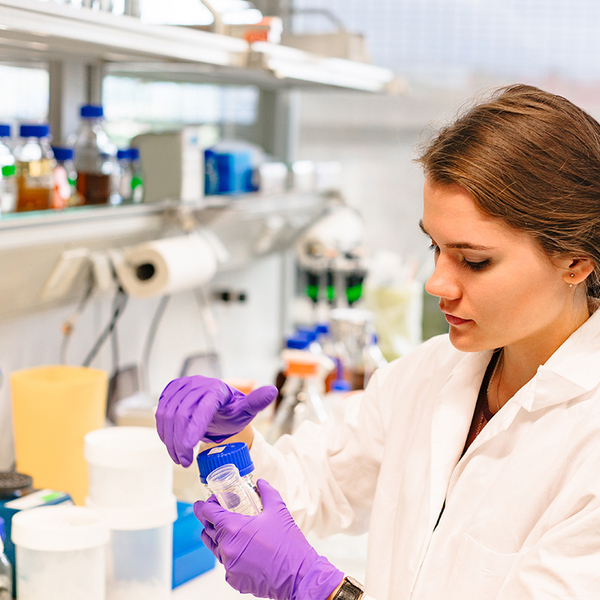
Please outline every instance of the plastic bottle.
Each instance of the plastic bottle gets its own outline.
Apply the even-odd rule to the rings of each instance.
[[[14,164],[2,166],[1,171],[2,176],[0,180],[0,214],[10,213],[15,211],[17,202],[17,189],[16,168]]]
[[[77,173],[74,165],[73,158],[74,154],[72,148],[56,147],[52,147],[57,165],[54,171],[54,185],[53,208],[64,208],[79,205],[83,203],[83,197],[77,191]]]
[[[7,124],[0,124],[0,168],[4,166],[11,165],[15,165],[15,159],[10,147],[11,127]]]
[[[132,178],[131,179],[131,198],[134,203],[141,203],[144,199],[144,179],[139,149],[137,148],[129,148]]]
[[[5,536],[4,519],[0,517],[0,600],[12,600],[12,585],[13,575],[12,566],[4,552],[4,544]]]
[[[259,492],[253,480],[254,465],[251,459],[247,445],[242,441],[213,447],[198,454],[197,459],[201,482],[207,487],[207,491],[214,494],[222,507],[230,511],[250,516],[260,514],[263,508]]]
[[[18,192],[16,211],[22,211],[42,210],[51,208],[54,187],[53,180],[53,173],[56,163],[49,142],[49,125],[21,125],[20,130],[21,141],[14,150]]]
[[[116,197],[115,180],[117,175],[116,148],[109,138],[103,127],[103,106],[91,105],[83,105],[80,112],[81,118],[80,125],[75,135],[68,138],[67,143],[74,148],[74,159],[77,172],[77,190],[83,196],[85,205],[107,204]]]
[[[118,171],[118,191],[121,201],[125,203],[130,203],[132,200],[132,176],[131,153],[129,149],[121,149],[117,151]]]

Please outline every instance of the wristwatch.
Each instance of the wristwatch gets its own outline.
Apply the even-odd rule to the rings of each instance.
[[[339,589],[333,599],[334,600],[360,600],[364,594],[364,586],[352,577],[345,576]]]

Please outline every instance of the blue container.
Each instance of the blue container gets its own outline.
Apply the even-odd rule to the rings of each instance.
[[[214,555],[204,544],[201,539],[202,525],[193,514],[193,504],[177,502],[177,508],[178,516],[173,525],[173,572],[172,589],[214,568],[216,560]]]
[[[209,149],[205,151],[205,194],[209,195],[218,194],[238,194],[256,191],[253,181],[253,170],[251,153],[246,151],[217,152]]]

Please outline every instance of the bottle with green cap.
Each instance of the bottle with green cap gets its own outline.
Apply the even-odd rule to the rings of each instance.
[[[1,172],[2,176],[0,180],[0,215],[13,212],[15,211],[17,202],[17,191],[16,168],[14,164],[10,165],[5,165],[1,167]]]

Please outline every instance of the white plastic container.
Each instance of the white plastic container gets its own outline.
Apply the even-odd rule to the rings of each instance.
[[[17,587],[20,600],[106,600],[106,547],[109,537],[108,526],[100,514],[88,508],[69,505],[58,505],[31,509],[18,512],[12,519],[12,540],[16,547]]]
[[[169,457],[166,449],[154,429],[146,427],[110,427],[90,432],[85,437],[85,456],[89,466],[89,495],[86,504],[104,508],[134,508],[162,506],[171,501],[173,484],[173,464]]]
[[[106,518],[111,532],[107,563],[107,600],[167,600],[171,598],[173,557],[172,550],[173,524],[177,515],[176,499],[173,494],[167,502],[153,507],[110,509],[92,506]]]

